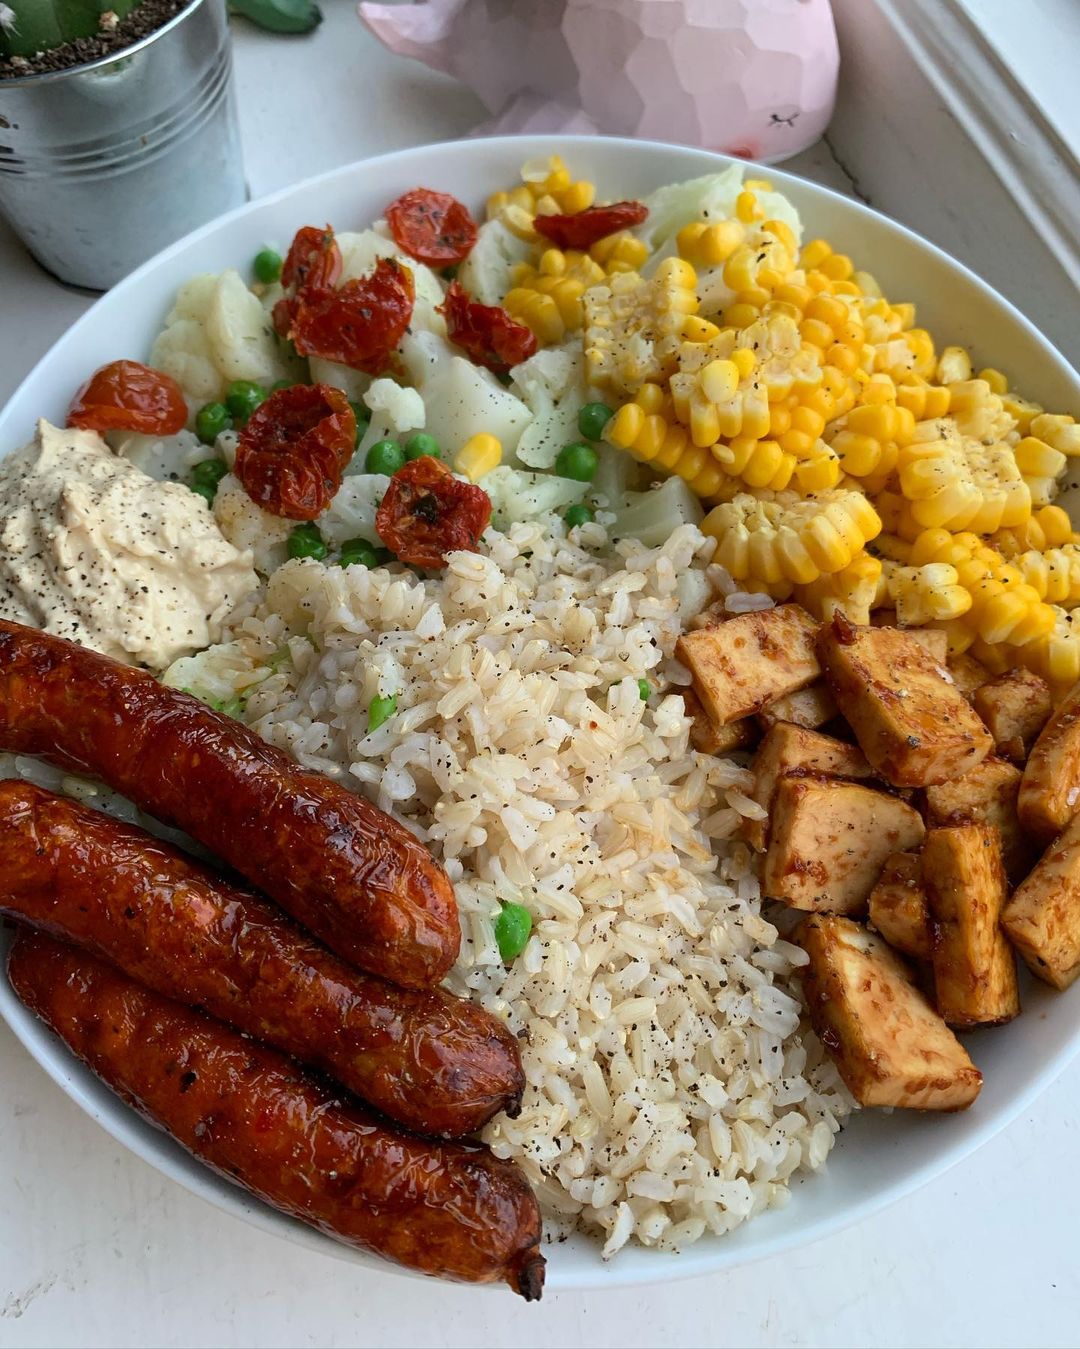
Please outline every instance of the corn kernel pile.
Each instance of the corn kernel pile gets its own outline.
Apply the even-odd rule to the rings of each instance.
[[[941,627],[948,633],[951,653],[969,652],[996,673],[1022,663],[1061,688],[1080,678],[1080,623],[1074,631],[1071,614],[1080,603],[1080,536],[1053,499],[1070,457],[1080,456],[1080,426],[1069,416],[1050,414],[1013,392],[999,369],[973,370],[967,351],[950,345],[939,352],[909,303],[890,303],[874,279],[820,238],[800,246],[788,223],[767,217],[757,195],[772,190],[762,179],[745,181],[730,219],[688,223],[675,235],[675,252],[649,268],[649,247],[632,231],[609,236],[582,253],[551,248],[532,228],[536,214],[573,214],[594,204],[594,185],[577,181],[558,157],[524,166],[521,184],[488,200],[488,213],[534,246],[534,259],[518,265],[504,304],[547,345],[582,332],[587,376],[594,391],[616,406],[604,439],[661,472],[678,474],[711,509],[701,528],[717,540],[715,557],[746,590],[798,601],[822,619],[841,609],[854,621],[867,622],[874,611],[901,625]]]

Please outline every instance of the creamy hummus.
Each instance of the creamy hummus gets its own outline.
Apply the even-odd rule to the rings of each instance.
[[[161,670],[177,658],[220,640],[223,618],[258,584],[250,553],[239,551],[223,537],[205,501],[181,484],[156,481],[111,450],[97,433],[57,428],[42,419],[32,444],[0,461],[0,617],[39,627],[119,659]]]

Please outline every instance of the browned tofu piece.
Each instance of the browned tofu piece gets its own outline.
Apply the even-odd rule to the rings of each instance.
[[[998,754],[1017,762],[1023,763],[1053,711],[1052,695],[1048,683],[1038,675],[1023,668],[1017,668],[987,682],[975,691],[972,699],[974,707],[993,736]]]
[[[1043,846],[1057,836],[1080,809],[1080,684],[1076,684],[1053,714],[1038,737],[1026,764],[1019,793],[1018,808],[1021,823]]]
[[[870,923],[892,947],[917,960],[930,961],[932,957],[932,935],[927,895],[922,882],[922,862],[920,854],[902,851],[887,858],[880,875],[869,896],[868,915]]]
[[[854,779],[871,777],[871,768],[858,748],[817,732],[784,721],[773,727],[761,742],[751,767],[755,777],[753,797],[766,811],[771,811],[778,779],[787,775],[809,775]],[[756,850],[763,851],[766,845],[767,821],[745,820],[742,834]]]
[[[976,690],[992,678],[990,672],[977,660],[968,653],[958,653],[949,656],[946,667],[959,691],[970,700]]]
[[[1021,825],[1018,814],[1018,800],[1022,777],[1020,769],[1005,760],[990,756],[956,780],[927,787],[925,793],[927,823],[934,827],[969,822],[995,825],[999,831],[1003,859],[1007,876],[1015,882],[1027,873],[1038,851]]]
[[[1002,927],[1034,975],[1060,989],[1068,987],[1080,973],[1080,816],[1075,816],[1048,849],[1029,876],[1014,892],[1002,912]]]
[[[997,829],[993,825],[970,823],[928,830],[923,852],[923,877],[929,901],[933,932],[932,955],[937,1010],[949,1025],[957,1027],[1002,1024],[1020,1013],[1015,956],[999,924],[1007,892]]]
[[[777,699],[763,707],[758,716],[758,721],[766,731],[780,722],[788,722],[810,729],[815,729],[833,720],[838,714],[836,703],[823,679],[805,688]]]
[[[893,785],[916,787],[958,776],[983,759],[993,746],[989,732],[961,693],[949,682],[933,656],[908,632],[897,629],[854,626],[839,616],[819,631],[818,650],[832,693],[874,769]]]
[[[919,847],[925,833],[922,819],[916,811],[900,799],[855,783],[823,778],[782,777],[774,794],[763,880],[765,894],[799,909],[848,914],[861,912],[889,854]]]
[[[883,939],[844,917],[816,915],[801,923],[796,939],[810,957],[801,979],[812,1025],[835,1062],[844,1081],[860,1105],[953,1111],[968,1108],[981,1090],[982,1076],[956,1037],[911,980],[909,970]]]
[[[690,690],[683,690],[682,695],[686,713],[692,723],[689,738],[694,749],[701,753],[721,755],[737,749],[748,748],[756,739],[756,725],[752,719],[744,719],[717,727],[709,719],[696,695]]]
[[[948,636],[944,630],[929,628],[911,628],[905,630],[907,635],[924,647],[930,654],[936,663],[943,668],[947,668],[948,644]]]
[[[738,615],[719,625],[685,633],[676,644],[676,654],[692,674],[694,690],[714,724],[721,725],[752,715],[774,699],[811,684],[821,673],[815,650],[816,621],[797,604],[786,604],[767,610]]]

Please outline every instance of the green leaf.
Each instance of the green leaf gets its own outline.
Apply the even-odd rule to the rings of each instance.
[[[302,34],[314,30],[322,21],[322,12],[314,0],[230,0],[231,12],[244,16],[257,25],[269,31],[288,34]]]
[[[112,11],[120,18],[126,17],[138,0],[3,0],[0,11],[6,6],[5,22],[0,28],[0,55],[31,57],[42,51],[50,50],[79,38],[91,37],[99,33],[102,12]]]

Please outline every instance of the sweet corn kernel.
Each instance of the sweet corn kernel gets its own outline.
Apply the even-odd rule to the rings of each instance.
[[[454,465],[457,472],[465,476],[472,482],[477,482],[499,465],[502,459],[502,446],[498,438],[488,433],[476,433],[461,448],[455,458]]]

